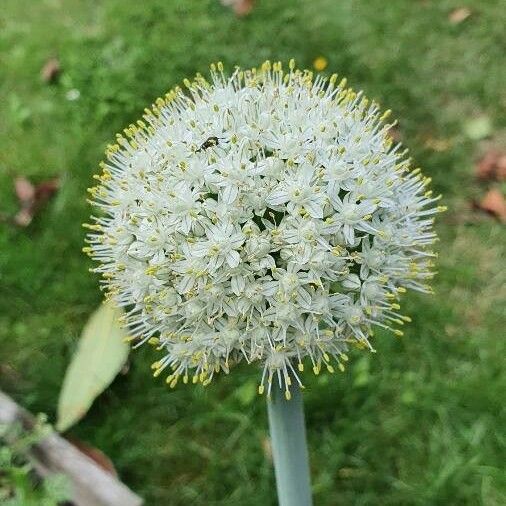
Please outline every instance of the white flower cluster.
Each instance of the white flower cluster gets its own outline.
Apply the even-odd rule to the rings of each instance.
[[[378,106],[330,76],[329,80],[295,68],[292,60],[286,73],[280,63],[265,62],[259,69],[237,70],[227,78],[221,64],[211,66],[211,83],[198,74],[193,82],[185,80],[186,91],[176,87],[144,114],[144,120],[128,127],[113,146],[109,146],[97,187],[90,189],[94,205],[102,211],[90,226],[85,251],[101,264],[94,271],[101,273],[109,296],[126,309],[126,321],[137,344],[149,341],[165,353],[153,366],[157,375],[167,370],[167,382],[174,387],[178,380],[208,383],[219,372],[242,360],[263,366],[260,394],[278,380],[289,399],[291,379],[300,383],[299,374],[306,358],[317,375],[323,366],[333,373],[332,359],[342,370],[349,344],[372,349],[369,339],[374,325],[394,330],[391,326],[410,319],[398,314],[397,298],[407,288],[428,292],[433,253],[426,248],[435,241],[433,215],[444,208],[431,205],[437,200],[426,187],[430,180],[411,168],[409,162],[388,135],[387,113],[380,116]]]

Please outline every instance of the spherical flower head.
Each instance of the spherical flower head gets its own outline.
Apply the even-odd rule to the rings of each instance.
[[[375,325],[403,334],[393,327],[410,320],[399,313],[398,297],[407,289],[429,292],[433,254],[428,248],[434,242],[433,215],[441,210],[428,187],[429,180],[410,168],[410,161],[389,136],[388,114],[333,76],[328,79],[295,69],[292,60],[286,73],[280,63],[265,62],[260,68],[224,74],[222,64],[212,65],[210,82],[199,75],[157,101],[136,124],[128,127],[108,149],[97,187],[89,189],[100,215],[93,218],[85,250],[97,261],[107,295],[126,310],[126,321],[137,344],[152,342],[164,355],[153,365],[155,376],[164,372],[171,387],[180,380],[207,383],[218,373],[241,361],[261,366],[260,392],[269,391],[273,381],[278,381],[290,397],[290,383],[299,380],[306,363],[313,371],[343,369],[349,345],[372,350],[371,338]]]

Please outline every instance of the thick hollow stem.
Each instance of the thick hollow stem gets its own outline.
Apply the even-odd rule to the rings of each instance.
[[[295,383],[291,387],[291,400],[286,400],[284,391],[280,388],[277,382],[273,382],[271,396],[267,401],[269,422],[279,506],[312,506],[312,501],[310,487],[309,460],[307,447],[302,395],[299,387]]]

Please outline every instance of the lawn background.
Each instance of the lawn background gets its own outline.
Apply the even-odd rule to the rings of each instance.
[[[309,67],[318,55],[328,59],[328,72],[347,76],[351,85],[393,110],[404,142],[451,209],[438,222],[440,262],[435,296],[407,295],[403,309],[414,318],[402,339],[379,333],[375,343],[377,354],[353,353],[345,374],[307,378],[306,405],[315,505],[506,505],[505,440],[505,249],[504,225],[471,211],[469,203],[486,190],[473,179],[474,162],[485,148],[469,130],[475,117],[490,122],[493,138],[504,145],[506,122],[505,9],[502,0],[467,1],[472,16],[457,25],[448,20],[449,13],[467,2],[426,0],[259,0],[251,15],[239,20],[216,0],[2,0],[0,15],[0,212],[13,213],[17,206],[12,187],[13,176],[23,175],[35,181],[61,176],[62,189],[26,230],[0,223],[0,386],[30,410],[47,412],[53,418],[62,377],[86,318],[101,300],[96,277],[88,273],[89,262],[81,252],[84,234],[81,223],[87,219],[86,189],[106,146],[118,131],[140,116],[144,107],[185,77],[205,71],[211,61],[221,60],[227,65],[254,66],[262,61],[295,58],[300,66]],[[258,371],[242,367],[207,388],[178,387],[174,392],[148,374],[154,354],[149,348],[134,352],[128,374],[119,377],[71,434],[104,450],[113,460],[123,480],[153,505],[275,505],[275,488],[268,448],[265,400],[255,395]],[[40,68],[50,56],[58,56],[64,70],[58,83],[50,86],[40,79]]]

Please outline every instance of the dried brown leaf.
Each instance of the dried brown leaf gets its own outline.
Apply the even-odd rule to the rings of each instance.
[[[53,57],[53,58],[48,59],[41,69],[41,79],[46,83],[53,83],[57,81],[61,71],[61,67],[60,63],[58,59]]]
[[[27,179],[23,177],[17,177],[14,181],[15,192],[18,199],[21,205],[25,205],[30,203],[34,199],[35,195],[35,186]]]
[[[453,10],[449,13],[448,18],[449,22],[456,25],[461,23],[471,16],[472,12],[468,7],[461,7]]]
[[[31,222],[33,218],[33,214],[28,210],[26,209],[21,209],[16,214],[13,219],[14,224],[15,224],[21,227],[27,227]]]
[[[239,17],[245,16],[251,12],[254,6],[254,0],[221,0],[222,4],[233,9],[234,13]]]
[[[496,149],[489,149],[477,163],[475,167],[475,173],[476,177],[482,180],[497,180],[501,181],[506,179],[506,153],[501,152]]]
[[[110,458],[97,448],[91,446],[76,438],[68,437],[65,438],[84,454],[89,458],[94,461],[97,465],[113,476],[118,477],[117,472]]]
[[[504,196],[500,190],[496,188],[491,188],[486,194],[483,199],[479,202],[478,207],[483,210],[489,213],[498,218],[501,222],[506,222],[506,200]]]
[[[19,202],[20,208],[13,218],[13,222],[18,226],[25,227],[29,225],[39,210],[53,195],[59,189],[59,179],[53,179],[44,181],[34,186],[28,179],[21,177],[17,177],[14,181],[15,192]]]
[[[506,154],[502,154],[498,159],[496,165],[496,177],[499,181],[503,181],[506,180]]]
[[[47,180],[43,181],[36,186],[36,190],[35,197],[36,201],[43,203],[48,199],[59,189],[60,183],[59,178],[53,178],[55,179]]]

